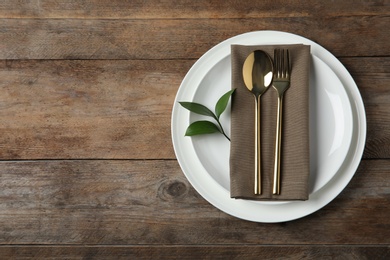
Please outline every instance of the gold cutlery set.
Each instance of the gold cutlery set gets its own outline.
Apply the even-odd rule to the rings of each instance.
[[[280,194],[280,169],[281,153],[282,131],[283,99],[284,94],[290,85],[291,64],[289,50],[287,49],[274,49],[274,63],[268,54],[260,50],[256,50],[249,54],[244,63],[242,71],[244,83],[248,89],[255,97],[255,150],[254,148],[255,165],[254,169],[255,173],[254,194],[259,195],[261,194],[261,137],[260,103],[261,97],[268,89],[272,85],[277,92],[278,98],[276,132],[276,136],[274,160],[273,194],[278,195]]]

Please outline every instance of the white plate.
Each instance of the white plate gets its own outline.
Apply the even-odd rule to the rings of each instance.
[[[277,222],[288,221],[308,215],[324,206],[332,200],[342,191],[354,174],[359,163],[364,149],[366,130],[366,121],[363,103],[356,85],[346,69],[332,54],[317,44],[305,38],[288,33],[271,31],[260,31],[240,35],[229,39],[219,44],[210,50],[197,61],[187,74],[182,83],[177,94],[172,115],[172,139],[177,158],[186,177],[197,191],[212,204],[223,211],[236,217],[252,221],[263,222]],[[230,88],[230,44],[252,45],[263,44],[292,44],[294,43],[311,44],[312,62],[310,80],[310,129],[311,157],[310,196],[308,201],[277,203],[249,201],[231,199],[229,191],[229,155],[230,143],[221,135],[208,135],[189,138],[183,136],[189,123],[200,118],[179,106],[177,101],[195,101],[213,108],[217,99]],[[221,119],[229,136],[230,132],[230,114],[227,110]]]
[[[321,188],[334,176],[346,157],[350,145],[352,134],[352,114],[350,102],[343,86],[339,79],[329,67],[313,54],[312,61],[310,79],[310,131],[311,135],[310,142],[311,146],[310,153],[311,163],[310,186],[310,193],[316,192]],[[229,155],[230,143],[223,136],[211,135],[200,136],[192,137],[193,143],[197,156],[205,169],[214,179],[218,183],[228,190],[230,182],[229,175]],[[192,101],[204,104],[212,109],[219,97],[230,89],[231,73],[230,54],[212,66],[198,86]],[[228,136],[230,133],[230,117],[229,112],[221,119]],[[191,122],[201,119],[201,116],[191,113],[190,118]]]

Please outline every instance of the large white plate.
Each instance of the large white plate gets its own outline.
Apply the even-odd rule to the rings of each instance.
[[[180,165],[188,180],[199,193],[212,204],[221,210],[236,217],[252,221],[263,222],[282,222],[302,217],[312,213],[324,206],[336,197],[348,183],[354,174],[359,163],[364,149],[366,130],[366,123],[364,107],[357,87],[352,78],[342,64],[329,52],[317,44],[303,37],[283,32],[269,31],[261,31],[243,34],[229,39],[217,45],[201,57],[188,72],[179,89],[174,104],[172,116],[172,136],[175,152]],[[308,201],[300,201],[280,203],[261,202],[231,199],[229,191],[229,154],[230,144],[223,136],[213,135],[194,137],[183,137],[189,123],[199,118],[178,105],[178,101],[194,101],[202,103],[212,108],[218,98],[230,88],[230,44],[252,45],[263,44],[292,44],[294,43],[311,44],[312,62],[310,80],[310,133],[311,155],[310,194]],[[226,111],[222,119],[224,126],[230,135],[230,113]]]

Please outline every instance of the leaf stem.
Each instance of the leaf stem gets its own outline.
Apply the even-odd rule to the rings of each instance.
[[[220,119],[216,119],[217,122],[221,130],[221,133],[230,141],[231,141],[229,137],[228,137],[224,131],[224,130],[219,120]]]

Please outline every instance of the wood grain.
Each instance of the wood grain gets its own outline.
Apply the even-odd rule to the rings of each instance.
[[[390,87],[390,58],[377,58],[368,58],[363,62],[356,58],[341,59],[341,61],[346,67],[353,77],[361,93],[365,107],[367,120],[367,135],[366,148],[364,154],[364,158],[389,158],[390,152],[390,145],[387,145],[390,140],[390,134],[388,125],[390,124]]]
[[[176,244],[187,245],[221,245],[225,244],[246,245],[250,244],[269,245],[328,245],[347,244],[370,245],[388,245],[390,241],[390,224],[389,213],[390,191],[387,180],[390,167],[390,160],[363,160],[355,176],[345,190],[327,206],[309,216],[291,222],[275,224],[264,224],[245,221],[232,217],[213,207],[198,194],[187,181],[175,160],[118,160],[87,160],[43,161],[0,162],[0,182],[2,186],[0,193],[0,244],[49,245],[53,244],[146,245]]]
[[[388,56],[390,52],[388,37],[382,30],[390,23],[390,16],[353,16],[347,17],[340,16],[336,17],[310,17],[306,18],[286,17],[254,19],[215,19],[184,20],[180,19],[122,20],[90,20],[68,19],[0,19],[0,38],[2,39],[0,51],[0,59],[166,59],[189,59],[198,58],[213,46],[226,39],[242,33],[260,30],[272,30],[287,31],[301,35],[319,43],[337,56]],[[314,27],[316,30],[307,30]]]
[[[7,259],[20,258],[20,259],[31,258],[70,259],[149,259],[236,259],[273,259],[277,258],[284,259],[388,259],[390,256],[390,248],[387,246],[327,246],[325,245],[317,246],[239,246],[229,245],[231,246],[131,246],[59,246],[10,246],[0,247],[0,254]]]
[[[142,19],[171,18],[189,19],[200,18],[218,19],[225,18],[237,18],[286,17],[329,16],[351,16],[374,15],[387,15],[390,13],[388,1],[361,1],[345,0],[336,4],[332,1],[295,1],[291,0],[283,1],[282,5],[278,6],[272,1],[254,1],[246,0],[236,1],[232,0],[224,1],[207,1],[203,0],[197,1],[186,0],[180,1],[168,1],[134,0],[130,1],[112,0],[90,0],[86,1],[68,0],[36,0],[24,1],[4,0],[0,7],[0,18],[52,18],[117,19],[121,18]]]
[[[0,103],[1,133],[0,140],[0,158],[5,159],[80,158],[174,158],[170,135],[171,112],[176,92],[183,77],[194,61],[175,62],[171,61],[2,61],[0,67],[1,88]]]
[[[1,134],[0,139],[0,159],[142,159],[174,159],[170,133],[171,112],[177,90],[182,80],[194,61],[154,60],[139,61],[123,60],[107,62],[103,60],[80,61],[76,60],[28,60],[24,61],[0,61],[0,88],[2,92],[0,99]],[[390,158],[390,130],[387,126],[390,122],[390,90],[389,58],[343,58],[342,61],[355,79],[366,107],[368,126],[367,142],[364,158]]]

